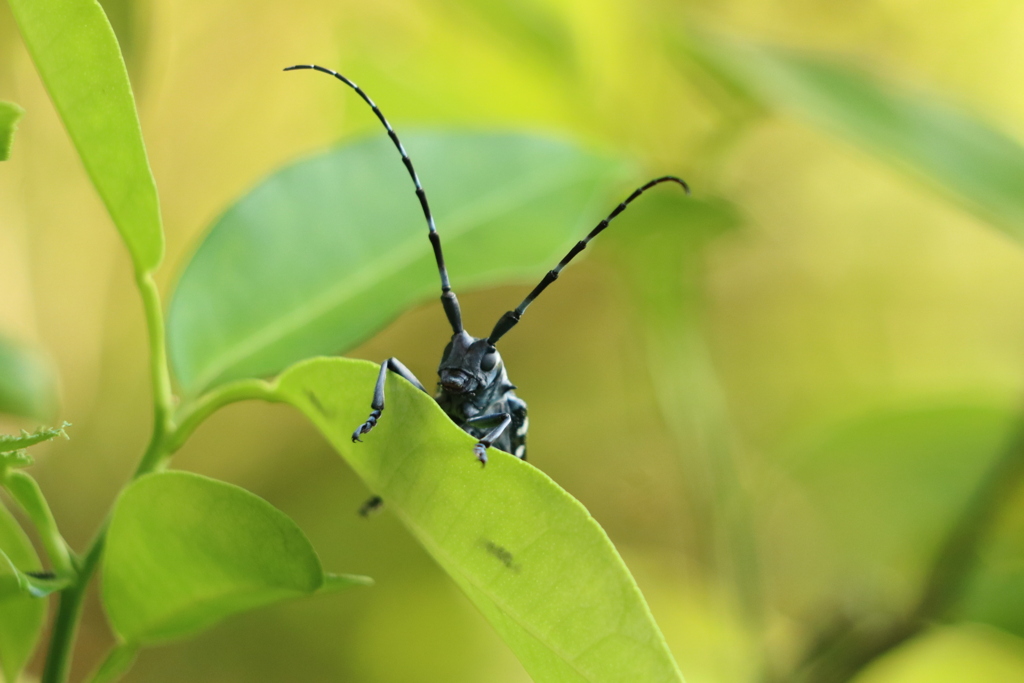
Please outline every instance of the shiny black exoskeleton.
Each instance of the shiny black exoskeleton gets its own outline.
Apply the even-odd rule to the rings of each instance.
[[[441,301],[454,334],[443,354],[438,370],[439,381],[436,402],[460,428],[479,439],[473,450],[481,464],[487,463],[486,449],[492,446],[525,460],[528,424],[526,403],[516,396],[495,345],[501,337],[516,325],[527,308],[544,289],[557,279],[561,270],[643,192],[662,182],[676,182],[688,193],[689,189],[684,181],[674,176],[659,177],[638,188],[622,202],[584,238],[576,244],[515,309],[504,314],[487,338],[473,338],[463,328],[458,300],[451,288],[439,237],[425,193],[409,157],[394,131],[375,103],[353,82],[337,72],[315,65],[297,65],[284,70],[310,69],[332,75],[353,89],[370,107],[386,129],[414,183],[415,191],[428,225],[428,235],[434,254],[442,285]],[[427,391],[416,377],[397,359],[390,358],[381,364],[371,404],[371,412],[367,420],[356,428],[352,436],[353,441],[361,441],[361,436],[371,431],[381,417],[385,400],[384,390],[386,375],[389,370],[401,376],[422,390]],[[364,514],[379,506],[380,498],[373,498],[363,507]]]

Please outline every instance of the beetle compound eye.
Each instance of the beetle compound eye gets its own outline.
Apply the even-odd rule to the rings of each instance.
[[[482,357],[480,366],[483,371],[488,372],[494,368],[497,362],[498,355],[496,350],[491,349]]]
[[[451,352],[453,347],[453,343],[449,342],[445,348],[442,357],[442,362],[448,358]]]

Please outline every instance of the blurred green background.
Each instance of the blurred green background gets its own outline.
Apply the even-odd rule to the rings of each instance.
[[[588,507],[624,555],[690,683],[788,680],[817,638],[838,623],[866,631],[913,608],[941,546],[1006,443],[1018,417],[1024,366],[1024,250],[1012,238],[1015,218],[985,222],[986,208],[960,201],[922,168],[830,131],[827,113],[801,117],[771,110],[693,52],[695,34],[712,31],[839,56],[908,95],[929,91],[1016,139],[1024,138],[1024,93],[1018,85],[1024,50],[1024,7],[1018,2],[757,0],[410,0],[354,1],[108,0],[103,3],[124,49],[162,202],[169,251],[159,281],[165,294],[206,226],[254,182],[285,162],[357,133],[379,134],[378,124],[350,92],[280,73],[289,63],[320,63],[348,73],[378,101],[398,130],[429,125],[550,131],[638,160],[636,180],[678,172],[696,189],[693,204],[659,195],[629,215],[537,303],[501,350],[531,412],[530,459]],[[368,493],[299,415],[285,408],[245,403],[218,413],[179,454],[174,465],[243,485],[295,517],[329,566],[375,577],[374,588],[281,605],[231,620],[194,641],[145,652],[126,681],[512,682],[529,680],[517,661],[455,587],[387,512],[366,522],[354,512]],[[143,320],[127,256],[46,95],[5,5],[0,6],[0,95],[26,108],[11,160],[0,166],[0,332],[49,351],[62,382],[60,418],[73,423],[70,439],[39,448],[36,471],[67,538],[83,548],[146,444],[150,420]],[[1003,499],[969,583],[944,617],[861,672],[862,683],[929,681],[1024,682],[1024,497],[1018,487]],[[429,383],[449,332],[438,305],[411,310],[351,355],[378,361],[394,354]],[[533,284],[460,295],[469,331],[481,334]],[[84,621],[77,673],[91,669],[111,640],[95,599]],[[1022,177],[1007,174],[1008,194],[1024,195]],[[940,145],[924,157],[940,166],[948,156]]]

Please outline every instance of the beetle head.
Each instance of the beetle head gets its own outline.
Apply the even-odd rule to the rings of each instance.
[[[488,340],[474,338],[464,331],[455,334],[445,349],[438,371],[441,385],[444,391],[450,394],[471,394],[494,383],[500,377],[502,365],[500,354]]]

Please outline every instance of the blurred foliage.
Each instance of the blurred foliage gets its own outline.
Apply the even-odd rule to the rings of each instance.
[[[878,81],[872,75],[812,53],[767,48],[724,39],[703,37],[696,42],[696,55],[724,78],[764,105],[792,112],[925,177],[984,218],[1000,226],[1017,239],[1024,239],[1024,148],[1017,141],[942,100],[928,94]]]
[[[13,141],[14,133],[17,127],[17,122],[25,112],[19,106],[13,103],[0,101],[0,162],[9,158]]]
[[[908,607],[944,537],[1002,451],[1024,382],[1024,259],[1018,247],[990,230],[977,216],[1012,222],[1021,197],[1012,184],[1024,105],[1018,86],[1022,9],[1009,0],[972,3],[691,1],[395,0],[379,3],[106,1],[125,51],[163,204],[170,264],[179,265],[208,225],[246,189],[284,163],[357,132],[380,133],[358,102],[278,72],[295,61],[321,62],[351,72],[383,107],[400,133],[412,124],[540,129],[572,137],[618,156],[640,158],[650,174],[675,171],[691,181],[699,200],[738,205],[746,228],[684,245],[667,226],[641,235],[635,222],[595,244],[596,257],[573,265],[504,342],[503,355],[532,412],[531,459],[589,508],[623,552],[690,683],[755,681],[761,670],[789,671],[838,616],[884,619]],[[127,680],[525,681],[524,670],[428,557],[387,512],[367,524],[353,513],[367,493],[300,419],[286,411],[255,405],[228,409],[183,450],[176,465],[244,485],[294,516],[327,564],[375,576],[377,587],[235,618],[196,641],[145,652]],[[74,444],[41,445],[37,474],[70,541],[83,547],[143,445],[149,421],[141,318],[126,279],[131,272],[4,8],[0,10],[0,96],[31,111],[18,130],[17,155],[0,167],[1,330],[50,350],[63,377],[64,417],[84,427]],[[1020,624],[1022,499],[1018,490],[984,540],[981,566],[950,619],[986,620],[992,626],[944,625],[913,639],[860,675],[868,683],[956,680],[1024,681]],[[448,332],[438,305],[410,311],[350,355],[376,360],[396,354],[423,379],[431,377]],[[786,90],[749,87],[762,73],[723,80],[692,59],[695,28],[750,35],[786,74]],[[533,282],[462,297],[468,326],[488,325]],[[105,623],[93,604],[83,630],[82,671],[93,668],[111,644]],[[900,138],[871,118],[874,107],[836,108],[857,93],[901,111]],[[889,169],[893,159],[957,200],[949,204]],[[845,145],[784,117],[765,117],[765,107],[794,113],[847,140]],[[901,117],[939,102],[943,127]],[[995,163],[972,161],[960,132]],[[766,41],[801,49],[798,57],[763,49]]]
[[[0,337],[0,414],[4,414],[48,421],[57,409],[57,381],[52,363],[38,350]],[[22,445],[14,445],[14,448],[23,448],[33,444],[26,443]],[[0,436],[0,446],[10,437]]]

